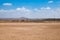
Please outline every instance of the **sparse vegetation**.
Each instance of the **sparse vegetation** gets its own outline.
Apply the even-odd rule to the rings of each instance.
[[[24,18],[22,19],[0,19],[0,23],[3,22],[38,22],[36,23],[43,22],[59,22],[60,20],[60,19],[32,19]]]

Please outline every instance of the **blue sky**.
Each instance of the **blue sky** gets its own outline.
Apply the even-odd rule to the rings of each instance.
[[[60,0],[0,0],[0,18],[18,18],[22,17],[33,18],[60,18]]]

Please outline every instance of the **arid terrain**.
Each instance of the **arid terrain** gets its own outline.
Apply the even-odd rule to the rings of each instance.
[[[56,23],[52,22],[54,23],[0,23],[0,40],[60,40],[60,23]]]

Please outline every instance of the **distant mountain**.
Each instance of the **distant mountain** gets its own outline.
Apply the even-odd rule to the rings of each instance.
[[[24,20],[29,18],[21,17],[19,18],[0,18],[0,20]]]
[[[28,20],[30,18],[21,17],[17,19],[21,20]]]

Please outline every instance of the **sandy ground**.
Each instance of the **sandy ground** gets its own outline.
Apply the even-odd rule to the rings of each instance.
[[[60,23],[0,23],[0,40],[60,40]]]

